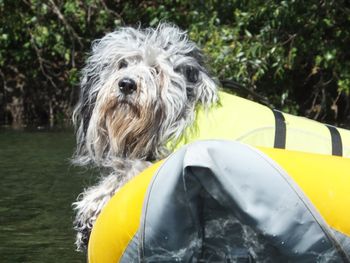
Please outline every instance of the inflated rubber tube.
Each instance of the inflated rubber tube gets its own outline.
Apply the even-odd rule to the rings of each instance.
[[[266,148],[257,149],[237,142],[236,141],[201,141],[182,148],[173,154],[169,158],[150,167],[125,185],[108,203],[98,218],[92,231],[88,249],[89,262],[185,262],[228,262],[271,259],[276,262],[342,262],[349,262],[350,250],[350,197],[349,193],[350,177],[350,159],[338,157]]]

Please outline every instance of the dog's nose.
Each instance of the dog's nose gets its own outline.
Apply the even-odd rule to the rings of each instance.
[[[123,94],[127,95],[131,94],[135,91],[137,87],[136,86],[136,82],[132,79],[128,78],[124,78],[120,80],[118,84],[120,90]]]

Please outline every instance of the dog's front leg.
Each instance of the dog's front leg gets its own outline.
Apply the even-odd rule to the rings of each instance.
[[[147,167],[151,163],[137,160],[137,161],[124,160],[123,165],[115,165],[116,170],[107,176],[102,178],[98,184],[87,189],[79,195],[77,201],[73,203],[73,207],[76,213],[76,216],[74,222],[74,228],[77,232],[76,239],[76,246],[79,251],[86,249],[88,242],[91,230],[98,216],[103,208],[113,195],[128,181]]]

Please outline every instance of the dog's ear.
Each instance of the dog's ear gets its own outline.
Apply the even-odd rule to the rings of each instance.
[[[188,55],[194,58],[195,64],[187,66],[185,71],[185,75],[189,83],[189,89],[192,93],[191,95],[194,97],[195,101],[205,106],[209,106],[217,102],[218,99],[217,94],[217,84],[215,80],[211,76],[205,62],[205,58],[201,50],[196,47]]]
[[[93,74],[95,75],[86,75],[81,83],[81,93],[80,104],[81,102],[80,110],[80,114],[81,122],[84,134],[86,134],[94,106],[96,99],[97,93],[93,93],[92,94],[91,89],[99,80],[99,75]]]
[[[73,123],[76,129],[77,148],[76,150],[75,157],[78,158],[85,154],[86,149],[85,142],[86,138],[87,130],[89,126],[90,120],[94,107],[96,99],[97,93],[93,93],[92,90],[94,86],[98,82],[100,77],[99,74],[94,73],[91,71],[89,71],[90,66],[89,62],[83,70],[82,69],[82,74],[80,88],[80,95],[79,100],[74,110],[73,115]]]
[[[202,70],[204,71],[199,71],[199,81],[197,81],[197,85],[195,87],[194,92],[197,103],[198,102],[205,106],[210,106],[214,104],[218,101],[217,89],[217,85],[214,79],[210,76],[206,70]]]

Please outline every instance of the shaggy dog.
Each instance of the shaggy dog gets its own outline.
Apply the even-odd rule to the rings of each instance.
[[[122,185],[148,166],[152,161],[161,159],[168,155],[172,149],[170,142],[174,145],[184,135],[186,128],[193,123],[198,106],[207,110],[218,102],[217,85],[206,69],[203,56],[196,44],[189,40],[185,32],[173,25],[167,24],[161,24],[157,28],[137,29],[127,27],[108,34],[93,43],[92,51],[82,72],[80,99],[73,116],[77,132],[77,147],[74,159],[75,163],[81,165],[91,164],[109,170],[109,175],[102,178],[98,185],[89,188],[82,193],[74,204],[76,215],[74,226],[77,232],[76,244],[79,251],[86,246],[93,225],[99,213],[106,203]]]

